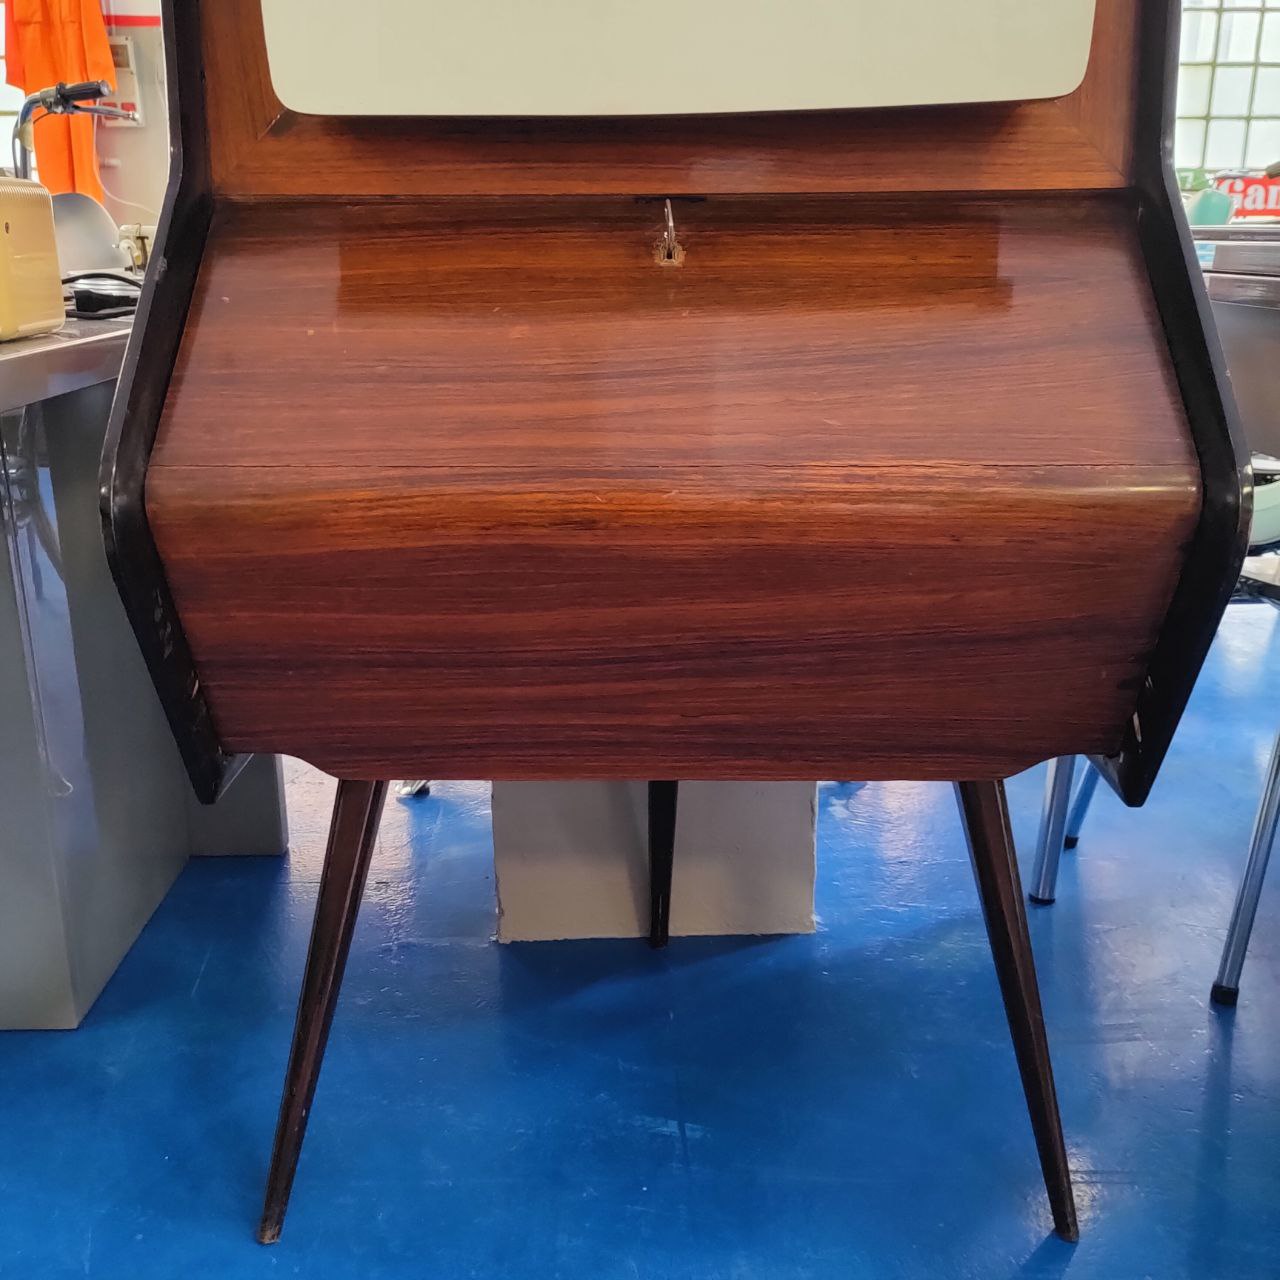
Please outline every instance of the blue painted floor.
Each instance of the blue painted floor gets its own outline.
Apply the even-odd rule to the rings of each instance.
[[[283,1242],[270,1250],[252,1242],[322,850],[329,784],[295,769],[293,858],[191,863],[79,1032],[0,1035],[0,1276],[17,1280],[452,1277],[589,1280],[1063,1277],[1116,1280],[1280,1276],[1280,888],[1268,886],[1235,1013],[1206,1003],[1280,706],[1280,614],[1248,605],[1231,609],[1166,770],[1146,811],[1129,811],[1100,793],[1078,854],[1064,857],[1058,905],[1031,914],[1084,1237],[1075,1250],[1051,1237],[1036,1159],[950,790],[942,785],[827,786],[821,795],[819,933],[802,939],[677,941],[662,955],[631,941],[495,946],[486,790],[478,784],[442,784],[429,799],[390,804]],[[1043,780],[1039,768],[1010,784],[1026,874]]]

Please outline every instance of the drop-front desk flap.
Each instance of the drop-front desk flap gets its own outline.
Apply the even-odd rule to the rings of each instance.
[[[855,199],[675,201],[673,255],[661,203],[629,200],[231,207],[215,216],[148,476],[147,511],[222,740],[236,751],[289,750],[344,775],[397,776],[414,760],[427,775],[787,777],[855,768],[860,776],[997,777],[1059,752],[1116,749],[1200,507],[1199,472],[1131,220],[1116,198],[965,202],[929,216]]]

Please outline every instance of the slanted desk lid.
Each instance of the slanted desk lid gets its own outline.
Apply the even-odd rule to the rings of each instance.
[[[1062,96],[1078,87],[1087,66],[1096,0],[643,0],[320,0],[262,0],[267,49],[274,89],[285,106],[308,115],[546,116],[732,113],[1017,101]]]

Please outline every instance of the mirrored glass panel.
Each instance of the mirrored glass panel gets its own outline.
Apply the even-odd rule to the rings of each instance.
[[[874,0],[436,0],[262,0],[273,87],[284,104],[298,112],[329,115],[540,116],[724,113],[1019,100],[1062,96],[1078,86],[1087,64],[1096,0],[915,0],[909,7]]]

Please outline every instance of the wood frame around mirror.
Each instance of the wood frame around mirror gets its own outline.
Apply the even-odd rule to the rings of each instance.
[[[282,107],[271,86],[259,0],[223,0],[204,7],[202,40],[208,109],[212,189],[232,198],[330,195],[324,181],[340,175],[344,194],[376,196],[815,193],[1115,189],[1131,183],[1140,15],[1138,0],[1098,0],[1090,65],[1080,89],[1065,98],[1025,103],[734,116],[582,118],[548,120],[344,118],[299,115]]]

